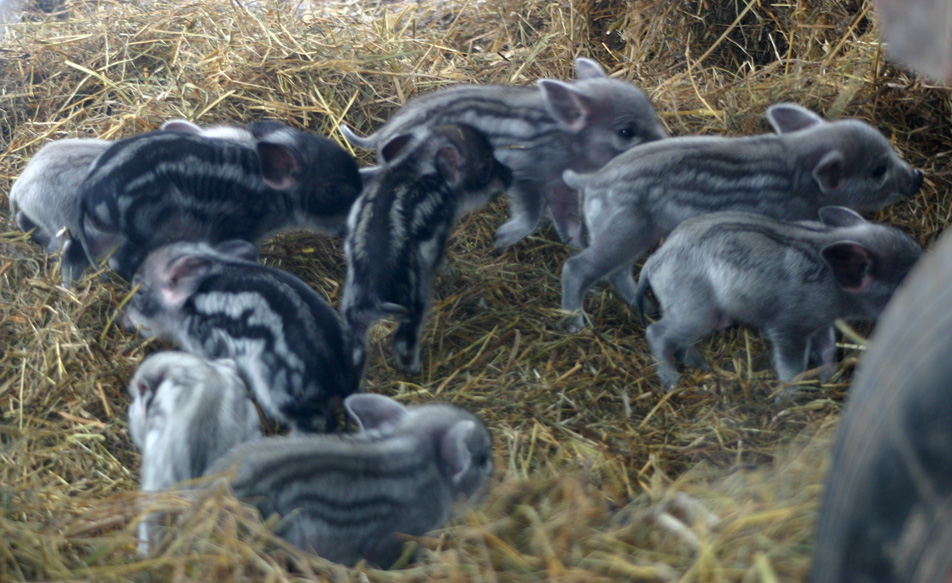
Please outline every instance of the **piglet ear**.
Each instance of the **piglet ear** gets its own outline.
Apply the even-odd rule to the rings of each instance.
[[[831,227],[851,227],[866,224],[867,221],[860,215],[851,209],[839,206],[826,206],[819,209],[819,216],[822,223]]]
[[[579,132],[588,125],[588,119],[592,109],[590,99],[580,94],[571,84],[553,80],[543,79],[538,82],[547,110],[557,122],[571,132]]]
[[[798,105],[791,103],[780,103],[772,106],[767,109],[766,114],[768,120],[776,133],[783,134],[801,130],[824,123],[826,123],[824,119],[811,111]]]
[[[214,247],[218,252],[231,257],[253,262],[258,262],[259,256],[257,247],[253,244],[247,241],[240,239],[232,239],[218,244]]]
[[[301,163],[296,153],[288,146],[268,141],[257,141],[256,147],[259,158],[261,172],[266,183],[271,187],[278,190],[287,190],[296,184],[301,173]]]
[[[441,175],[448,185],[452,188],[458,187],[462,180],[463,162],[463,156],[459,149],[454,145],[448,145],[439,149],[436,156],[436,166]]]
[[[163,298],[168,306],[179,307],[192,295],[211,267],[211,263],[207,258],[191,256],[183,256],[169,264],[162,291]]]
[[[468,444],[469,438],[477,428],[477,424],[472,420],[463,420],[455,423],[445,434],[440,445],[441,458],[449,472],[454,485],[459,485],[472,465],[473,461]]]
[[[873,260],[868,250],[857,242],[843,241],[826,246],[821,251],[821,255],[831,269],[838,283],[845,291],[856,294],[863,292],[872,282],[873,278],[870,272]]]
[[[349,396],[344,401],[344,407],[348,414],[358,425],[362,431],[374,430],[389,425],[396,425],[408,414],[408,410],[403,405],[392,399],[382,395],[370,393],[361,393]]]
[[[580,80],[587,79],[598,78],[607,76],[604,70],[599,63],[589,58],[580,57],[575,60],[576,78]]]
[[[385,163],[391,163],[405,151],[408,145],[413,139],[413,134],[403,134],[395,137],[390,140],[381,148],[380,152],[381,156]]]
[[[171,120],[164,123],[160,128],[160,130],[187,134],[198,135],[202,133],[201,127],[187,120],[178,119],[176,120]]]
[[[828,194],[837,190],[845,183],[844,158],[840,151],[835,149],[826,153],[820,160],[813,171],[813,176],[820,188],[821,192]]]

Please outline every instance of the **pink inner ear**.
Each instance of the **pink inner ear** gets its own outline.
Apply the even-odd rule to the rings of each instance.
[[[866,290],[873,280],[873,277],[869,273],[865,273],[860,282],[855,286],[843,287],[847,291],[856,294],[861,293]]]
[[[591,112],[586,99],[570,86],[561,82],[542,79],[539,83],[549,111],[558,122],[571,132],[577,132],[585,129],[589,122],[588,117]]]
[[[144,396],[148,391],[148,386],[144,383],[140,381],[137,384],[137,389],[139,393],[140,396]]]

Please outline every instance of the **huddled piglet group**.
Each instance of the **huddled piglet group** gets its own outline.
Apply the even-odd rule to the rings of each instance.
[[[358,394],[367,355],[367,331],[381,317],[400,320],[392,344],[397,365],[409,374],[421,371],[420,341],[433,283],[456,219],[507,192],[511,217],[495,233],[496,247],[509,247],[531,234],[548,211],[563,242],[580,249],[562,268],[563,303],[575,331],[583,326],[582,297],[598,280],[608,281],[625,301],[640,308],[651,287],[664,314],[646,330],[665,387],[677,383],[676,360],[704,365],[691,343],[713,330],[739,323],[761,327],[773,346],[776,371],[784,382],[803,372],[812,360],[826,377],[833,371],[835,318],[876,319],[922,250],[898,229],[871,223],[859,216],[916,193],[923,180],[875,129],[857,119],[829,122],[794,104],[777,104],[766,111],[775,134],[744,137],[669,137],[646,95],[628,82],[611,78],[591,59],[578,58],[573,81],[543,79],[534,87],[459,85],[416,97],[367,138],[341,127],[351,144],[377,149],[377,165],[359,170],[354,159],[331,140],[269,121],[202,129],[181,119],[166,123],[161,130],[112,142],[88,139],[55,141],[38,152],[14,185],[9,199],[17,224],[50,252],[61,250],[64,284],[75,282],[87,266],[105,261],[136,290],[121,317],[126,328],[164,340],[184,352],[164,352],[146,359],[130,383],[129,433],[142,452],[142,489],[155,492],[205,475],[219,475],[264,515],[281,514],[277,534],[332,561],[390,566],[401,554],[401,535],[421,535],[446,523],[454,498],[472,498],[483,489],[493,468],[490,432],[473,414],[445,403],[407,407],[380,395]],[[343,236],[347,270],[339,311],[292,273],[259,264],[256,244],[272,234],[297,227]],[[139,548],[145,553],[163,538],[154,513],[140,525]],[[254,399],[266,417],[291,427],[289,436],[263,437]],[[350,434],[320,434],[336,428],[341,404],[360,431]],[[665,237],[665,243],[648,259],[637,285],[631,268]]]

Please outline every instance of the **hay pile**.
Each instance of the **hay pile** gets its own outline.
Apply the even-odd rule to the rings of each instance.
[[[212,491],[198,504],[163,501],[184,519],[183,534],[157,556],[142,560],[134,551],[138,457],[127,435],[125,385],[141,358],[165,347],[121,330],[113,322],[128,287],[91,277],[69,291],[60,288],[58,268],[2,215],[0,239],[0,580],[351,581],[802,581],[808,571],[812,524],[833,426],[858,353],[858,339],[845,340],[844,366],[828,385],[807,381],[794,399],[774,401],[783,388],[771,372],[765,344],[753,331],[738,330],[701,343],[713,371],[687,373],[682,391],[660,393],[639,320],[609,291],[597,291],[585,305],[596,326],[576,336],[559,329],[559,270],[569,252],[547,228],[502,254],[492,251],[492,234],[507,214],[503,200],[461,223],[449,249],[449,270],[437,277],[435,306],[423,342],[423,375],[410,379],[393,368],[386,326],[373,335],[366,388],[412,402],[442,399],[472,409],[492,428],[496,442],[496,480],[491,495],[436,538],[421,539],[422,559],[405,570],[345,569],[287,547],[233,500]],[[572,57],[587,55],[648,91],[672,134],[767,132],[762,113],[770,103],[789,99],[827,115],[865,118],[886,134],[909,162],[925,171],[926,183],[919,195],[880,214],[928,245],[949,222],[952,202],[946,195],[952,175],[949,93],[893,68],[884,58],[868,0],[834,0],[781,4],[692,0],[448,0],[436,2],[290,2],[203,0],[144,3],[75,1],[60,5],[55,14],[24,14],[0,42],[0,199],[36,149],[53,138],[92,136],[114,139],[154,129],[164,120],[181,116],[204,124],[272,119],[340,139],[338,121],[369,133],[410,96],[458,82],[530,83],[541,77],[570,78]],[[274,238],[262,249],[265,261],[300,275],[337,304],[345,270],[339,243],[308,233]]]

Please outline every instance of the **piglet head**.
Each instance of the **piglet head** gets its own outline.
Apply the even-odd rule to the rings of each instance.
[[[484,134],[472,127],[464,124],[448,124],[433,129],[433,140],[441,140],[435,158],[436,167],[451,189],[462,192],[465,198],[477,201],[473,206],[480,205],[490,200],[510,186],[512,181],[512,171],[495,158],[493,148]]]
[[[124,326],[128,329],[134,329],[140,326],[147,329],[146,333],[168,340],[173,340],[178,327],[178,319],[183,305],[194,293],[218,262],[229,259],[257,260],[257,250],[253,244],[238,239],[221,243],[214,248],[205,243],[181,242],[159,248],[148,255],[133,279],[133,287],[138,289],[126,307],[122,317]]]
[[[306,217],[301,220],[328,232],[336,234],[342,233],[349,209],[362,191],[363,182],[355,160],[345,151],[332,141],[314,134],[298,131],[273,121],[253,122],[248,128],[254,139],[263,179],[271,188],[288,192],[294,204]]]
[[[440,454],[442,463],[456,494],[465,498],[473,497],[482,489],[493,470],[491,437],[483,424],[475,419],[463,419],[455,422],[444,433],[440,442]]]
[[[838,284],[855,302],[853,313],[863,318],[876,319],[882,311],[922,253],[921,247],[907,235],[897,229],[873,224],[867,224],[854,230],[857,240],[841,240],[825,246],[821,249],[821,256],[830,268]]]
[[[578,154],[571,168],[582,171],[594,171],[619,154],[635,146],[667,137],[667,133],[648,97],[639,89],[630,83],[608,77],[598,63],[590,59],[580,58],[576,60],[577,80],[572,82],[543,79],[538,82],[546,109],[563,130],[572,136],[572,143]]]
[[[902,198],[911,196],[919,190],[923,182],[923,172],[912,168],[902,160],[885,137],[869,124],[859,120],[843,120],[828,122],[809,110],[791,103],[779,103],[767,109],[767,119],[778,134],[789,135],[791,144],[808,161],[806,171],[810,174],[821,196],[820,204],[844,206],[864,212],[874,212]]]

